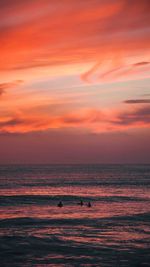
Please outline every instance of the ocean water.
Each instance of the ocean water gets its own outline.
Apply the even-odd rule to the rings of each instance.
[[[108,266],[150,266],[150,165],[87,165],[10,165],[0,166],[0,267],[10,266],[21,267],[34,266],[38,267],[43,266],[97,266],[101,267]],[[57,205],[59,201],[63,201],[63,207],[59,208]],[[85,203],[83,206],[77,205],[81,200]],[[86,206],[90,200],[92,207]]]

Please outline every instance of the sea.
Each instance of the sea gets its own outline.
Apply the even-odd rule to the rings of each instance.
[[[120,267],[131,266],[133,267],[150,266],[150,165],[116,165],[104,164],[67,165],[0,165],[0,267],[26,267],[30,266],[43,267],[66,267],[77,266]],[[57,206],[60,201],[64,205],[61,207]],[[90,201],[91,207],[88,204]],[[83,205],[80,204],[82,200]]]

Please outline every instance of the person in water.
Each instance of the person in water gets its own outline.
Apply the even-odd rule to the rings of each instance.
[[[78,205],[83,206],[84,204],[82,200],[78,203],[77,202]]]
[[[83,201],[81,199],[80,204],[80,206],[83,206]]]
[[[90,207],[92,206],[90,202],[88,202],[87,206]]]
[[[59,207],[63,207],[63,205],[62,201],[60,201],[57,206]]]

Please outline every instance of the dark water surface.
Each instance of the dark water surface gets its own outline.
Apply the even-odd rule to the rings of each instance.
[[[40,165],[10,166],[0,166],[0,267],[11,266],[21,267],[28,266],[50,266],[54,267],[59,266],[123,266],[150,266],[150,165]],[[57,203],[61,200],[65,206],[58,208]],[[81,199],[86,203],[82,207],[78,205]],[[87,204],[90,200],[92,207],[88,209]]]

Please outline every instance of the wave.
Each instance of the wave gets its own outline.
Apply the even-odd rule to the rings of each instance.
[[[85,196],[79,195],[81,196],[67,195],[17,195],[13,196],[0,196],[0,198],[1,206],[14,205],[30,204],[47,205],[52,205],[57,203],[54,203],[58,201],[61,199],[62,201],[71,202],[73,203],[71,204],[75,204],[78,202],[82,199],[84,201],[94,201],[99,202],[97,201],[106,202],[131,202],[129,201],[136,202],[149,202],[150,200],[147,198],[138,197],[124,196]]]
[[[61,266],[59,267],[67,266],[65,267],[74,266],[103,266],[101,267],[110,266],[123,266],[121,267],[130,266],[135,266],[133,267],[142,266],[149,266],[149,249],[144,248],[138,248],[134,249],[132,248],[122,249],[118,246],[110,245],[106,247],[101,244],[96,245],[90,244],[83,244],[78,242],[66,241],[59,239],[51,237],[47,238],[41,238],[30,236],[31,237],[19,236],[14,236],[13,239],[6,236],[7,237],[0,238],[0,254],[1,266],[14,267],[18,267],[22,266],[26,267],[35,266]]]
[[[4,232],[3,236],[0,236],[0,258],[1,266],[14,267],[25,266],[23,267],[38,266],[102,266],[102,267],[109,266],[149,266],[150,256],[148,245],[148,239],[143,239],[142,235],[140,239],[123,242],[115,237],[114,241],[111,231],[117,229],[120,231],[120,225],[123,226],[122,229],[128,225],[138,225],[140,229],[144,230],[141,226],[149,224],[150,217],[150,213],[142,213],[128,216],[117,216],[99,219],[100,218],[70,219],[42,219],[29,217],[5,219],[0,221],[0,228]],[[89,237],[93,237],[92,242],[87,242]],[[83,238],[77,239],[76,240],[76,235]],[[65,232],[69,238],[65,238]],[[54,227],[58,232],[53,231]],[[50,231],[45,230],[50,228]],[[37,234],[34,232],[41,233],[36,235]],[[44,234],[42,231],[44,228]]]
[[[150,182],[149,177],[144,177],[141,179],[136,179],[136,177],[133,178],[129,176],[127,177],[118,178],[113,176],[111,178],[109,177],[102,178],[96,177],[95,178],[94,175],[90,177],[86,177],[86,179],[80,178],[71,177],[63,178],[60,177],[59,179],[55,178],[55,182],[52,178],[52,181],[47,181],[50,179],[46,178],[44,179],[37,177],[37,178],[35,182],[31,179],[27,179],[27,177],[25,182],[21,181],[17,182],[19,181],[15,178],[13,181],[13,185],[15,190],[15,187],[24,188],[29,187],[33,188],[40,187],[52,187],[56,188],[61,187],[67,187],[69,186],[74,187],[78,187],[82,186],[87,187],[95,187],[99,186],[104,187],[116,187],[114,188],[121,187],[127,187],[131,186],[135,187],[139,186],[144,187],[148,187],[150,186]],[[5,180],[0,177],[0,182],[2,187],[5,188],[12,188],[12,184],[6,183]],[[12,177],[11,180],[12,182]]]
[[[116,216],[112,216],[100,218],[73,218],[62,219],[64,218],[58,219],[41,218],[25,217],[21,217],[4,219],[0,220],[0,227],[26,226],[38,226],[39,224],[40,228],[43,225],[68,225],[90,225],[94,226],[99,225],[103,225],[106,223],[108,226],[114,222],[116,225],[116,222],[124,222],[129,221],[142,222],[149,223],[150,219],[150,212],[146,212],[148,213],[141,213],[130,215]]]
[[[33,266],[87,266],[128,266],[148,266],[149,260],[149,250],[145,248],[138,248],[134,249],[130,248],[124,249],[119,248],[119,243],[118,246],[111,245],[111,244],[106,247],[102,243],[95,245],[91,243],[87,244],[79,242],[76,242],[69,240],[66,241],[52,235],[47,238],[42,238],[31,236],[22,236],[14,235],[13,238],[9,236],[4,236],[0,238],[0,258],[2,266],[13,266],[17,267],[22,266],[26,267]]]

